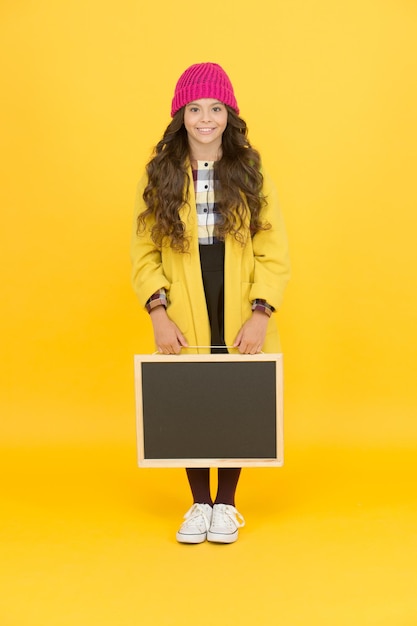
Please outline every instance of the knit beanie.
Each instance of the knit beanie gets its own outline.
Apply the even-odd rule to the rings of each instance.
[[[238,114],[239,110],[230,79],[225,72],[218,64],[212,63],[195,64],[186,69],[177,82],[174,95],[172,102],[171,115],[173,117],[177,111],[190,102],[204,98],[210,98],[217,99],[221,102],[231,107]]]

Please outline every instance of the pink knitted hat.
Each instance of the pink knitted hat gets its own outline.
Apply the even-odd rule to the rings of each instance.
[[[174,97],[172,101],[171,116],[173,117],[175,113],[189,102],[203,98],[214,98],[229,106],[239,114],[239,110],[231,82],[224,70],[218,64],[212,63],[201,63],[190,66],[180,77],[176,85]]]

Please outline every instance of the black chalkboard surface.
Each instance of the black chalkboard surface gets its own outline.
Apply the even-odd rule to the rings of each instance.
[[[135,375],[138,457],[139,467],[208,467],[279,466],[283,464],[282,367],[282,354],[241,355],[237,354],[217,354],[163,355],[135,355]]]

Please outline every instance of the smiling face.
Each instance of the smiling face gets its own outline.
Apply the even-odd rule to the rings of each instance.
[[[228,114],[226,106],[217,100],[204,98],[189,103],[185,106],[184,115],[184,125],[186,129],[191,153],[194,158],[200,160],[215,160],[219,158],[222,139],[222,135],[227,125]]]

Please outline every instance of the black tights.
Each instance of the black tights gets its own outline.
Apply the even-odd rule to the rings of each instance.
[[[213,503],[210,492],[210,481],[209,468],[187,468],[186,470],[194,501],[194,503],[221,504],[226,504],[235,505],[235,494],[238,482],[240,476],[241,468],[218,468],[218,486],[216,498]]]

